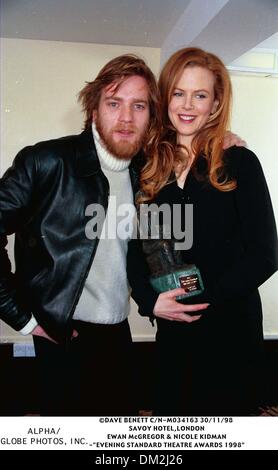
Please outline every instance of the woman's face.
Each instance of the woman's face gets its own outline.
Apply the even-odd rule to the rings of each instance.
[[[215,99],[214,88],[214,76],[211,71],[199,66],[190,66],[185,68],[173,91],[168,108],[168,115],[171,122],[177,132],[177,142],[190,148],[193,137],[204,127],[208,120],[210,115],[216,111],[219,102]]]

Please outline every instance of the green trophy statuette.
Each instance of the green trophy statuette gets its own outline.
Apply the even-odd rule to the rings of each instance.
[[[172,239],[148,239],[143,241],[143,250],[146,256],[146,260],[150,270],[150,282],[155,291],[160,293],[177,288],[182,288],[185,290],[185,294],[176,297],[179,300],[198,295],[204,291],[204,287],[201,275],[199,270],[195,264],[185,264],[183,260],[181,251],[175,250],[175,241]]]

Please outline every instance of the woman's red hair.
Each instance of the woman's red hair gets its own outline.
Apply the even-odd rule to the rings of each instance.
[[[223,157],[223,139],[229,125],[232,93],[230,78],[227,69],[219,58],[213,54],[198,48],[191,47],[179,50],[170,57],[162,69],[158,83],[162,101],[162,127],[160,137],[154,140],[147,156],[147,162],[143,169],[141,177],[142,196],[140,197],[139,202],[150,200],[170,181],[176,168],[185,168],[184,153],[186,149],[177,145],[176,132],[168,117],[168,106],[175,87],[185,68],[199,66],[211,71],[215,77],[214,86],[215,99],[219,102],[216,112],[212,114],[206,124],[193,139],[192,149],[196,157],[193,165],[201,154],[207,161],[207,177],[212,186],[222,191],[230,191],[236,187],[236,182],[230,179],[225,172]]]

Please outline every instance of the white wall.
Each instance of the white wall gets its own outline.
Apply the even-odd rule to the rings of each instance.
[[[278,220],[278,149],[277,145],[278,119],[278,79],[270,77],[266,78],[262,76],[247,76],[232,75],[233,91],[234,96],[233,103],[232,130],[240,135],[247,141],[249,147],[258,157],[262,165],[270,191],[277,224]],[[263,303],[264,317],[264,332],[266,337],[278,337],[278,272],[273,277],[266,282],[260,289]]]
[[[76,101],[78,92],[82,89],[86,81],[92,80],[97,74],[101,67],[112,58],[125,53],[136,53],[144,59],[156,74],[159,70],[160,58],[160,49],[154,48],[119,46],[112,46],[93,44],[11,39],[1,39],[1,158],[0,162],[1,174],[9,166],[18,151],[25,146],[39,141],[80,132],[83,124],[83,116]],[[153,329],[147,319],[140,318],[134,305],[131,317],[131,324],[134,338],[139,339],[147,335],[152,335]],[[0,322],[0,338],[11,341],[15,339],[15,332],[4,324]],[[17,334],[16,341],[31,341]]]

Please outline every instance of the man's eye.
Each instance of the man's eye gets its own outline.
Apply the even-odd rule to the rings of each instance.
[[[115,108],[119,105],[118,104],[117,102],[111,102],[107,104],[109,105],[107,106],[113,107],[111,108]]]
[[[136,110],[144,110],[145,109],[145,105],[143,104],[135,104],[134,106]]]

